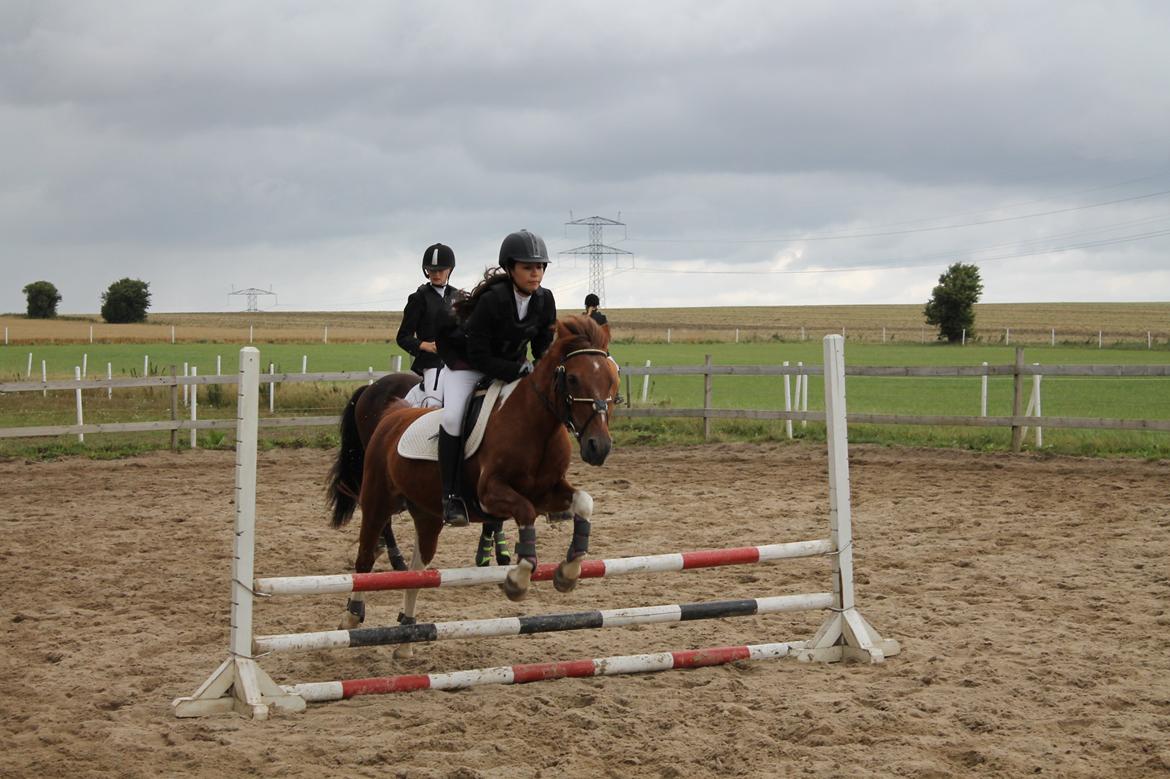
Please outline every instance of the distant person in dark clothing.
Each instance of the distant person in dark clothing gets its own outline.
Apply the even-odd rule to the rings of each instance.
[[[428,280],[409,296],[403,314],[402,322],[397,334],[396,343],[412,357],[411,370],[423,377],[422,385],[406,398],[412,405],[426,407],[439,407],[443,405],[439,379],[443,364],[437,352],[436,339],[439,320],[450,313],[452,304],[464,294],[448,283],[455,264],[455,256],[452,248],[437,242],[425,251],[422,262],[422,272]]]
[[[584,313],[593,319],[599,326],[603,326],[607,324],[608,320],[606,316],[598,310],[600,302],[598,296],[592,292],[586,295],[584,302],[585,308]]]

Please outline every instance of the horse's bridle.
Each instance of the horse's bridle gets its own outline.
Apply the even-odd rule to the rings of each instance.
[[[563,407],[559,413],[539,389],[537,391],[550,411],[580,442],[584,432],[598,415],[607,416],[609,403],[620,402],[620,396],[613,396],[605,398],[578,398],[570,394],[567,387],[565,365],[572,357],[589,354],[599,354],[609,357],[608,351],[591,347],[570,352],[563,357],[555,370],[554,387],[554,394],[560,394],[563,399]],[[573,421],[572,412],[574,403],[592,403],[593,412],[579,430]]]

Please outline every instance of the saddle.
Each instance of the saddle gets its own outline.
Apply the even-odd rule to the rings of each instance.
[[[463,455],[465,459],[471,457],[481,444],[489,417],[501,397],[506,398],[518,381],[510,384],[486,378],[475,389],[468,404],[462,428],[465,432]],[[425,413],[409,426],[400,438],[397,447],[398,455],[408,459],[438,461],[438,438],[440,413]]]

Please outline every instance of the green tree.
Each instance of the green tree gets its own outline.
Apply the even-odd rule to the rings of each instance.
[[[27,284],[22,291],[27,297],[27,316],[31,318],[44,319],[57,317],[57,304],[63,299],[56,287],[50,282],[41,280]]]
[[[938,285],[934,287],[931,298],[925,306],[924,313],[927,323],[938,327],[940,340],[944,339],[952,343],[962,340],[964,329],[969,337],[973,335],[975,321],[974,306],[982,294],[983,286],[978,267],[974,264],[954,263],[940,276]]]
[[[107,291],[102,294],[101,316],[109,323],[124,323],[143,322],[146,318],[146,312],[150,304],[149,283],[137,279],[123,278],[111,284]]]

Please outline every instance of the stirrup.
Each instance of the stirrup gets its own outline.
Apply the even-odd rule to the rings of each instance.
[[[469,525],[469,520],[465,504],[461,498],[455,495],[450,495],[443,498],[442,505],[443,514],[442,518],[444,526],[459,527],[464,527]]]

